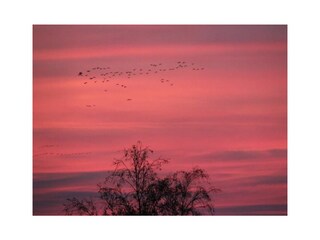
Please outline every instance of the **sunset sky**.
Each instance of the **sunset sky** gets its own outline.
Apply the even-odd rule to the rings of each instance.
[[[223,190],[215,198],[216,215],[287,215],[287,27],[282,25],[120,25],[34,25],[33,30],[33,215],[63,215],[63,204],[68,197],[91,197],[96,195],[97,189],[96,184],[102,181],[112,168],[113,159],[122,156],[122,150],[140,141],[155,151],[153,157],[163,156],[171,161],[163,170],[164,174],[197,166],[206,170],[215,186]]]

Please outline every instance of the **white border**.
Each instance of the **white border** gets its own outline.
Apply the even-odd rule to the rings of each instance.
[[[319,145],[319,76],[318,72],[319,59],[319,16],[316,1],[307,1],[297,4],[287,1],[272,0],[266,1],[247,0],[241,1],[172,1],[164,0],[155,2],[146,0],[128,1],[59,1],[7,1],[1,4],[2,13],[1,18],[1,103],[2,107],[1,128],[1,206],[1,239],[90,239],[107,238],[162,239],[166,238],[187,239],[201,239],[209,237],[224,239],[289,239],[295,237],[306,239],[319,239],[318,222],[311,217],[318,212],[319,193],[318,189]],[[288,24],[289,42],[289,79],[288,83],[289,141],[289,217],[178,217],[105,217],[90,218],[86,217],[32,217],[32,167],[31,163],[32,143],[32,24],[129,24],[135,24]]]

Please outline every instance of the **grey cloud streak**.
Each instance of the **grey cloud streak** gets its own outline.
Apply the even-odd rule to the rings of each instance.
[[[233,161],[252,160],[258,160],[270,158],[287,158],[287,149],[269,149],[265,150],[261,150],[263,151],[255,150],[232,150],[226,151],[216,152],[205,154],[195,156],[192,158],[197,158],[197,159],[206,161],[213,160]]]
[[[103,182],[106,176],[107,177],[111,172],[109,171],[101,171],[97,172],[87,172],[65,173],[34,173],[34,177],[33,186],[34,190],[44,188],[46,189],[51,188],[71,186],[75,186],[83,183],[88,184],[93,184],[93,186],[99,182]]]
[[[243,206],[243,205],[228,207],[217,207],[216,210],[216,215],[261,215],[261,213],[264,215],[286,215],[287,213],[287,205],[285,204],[264,204],[262,205],[247,205]]]
[[[241,43],[264,42],[273,42],[286,41],[287,37],[286,30],[286,25],[49,25],[34,25],[33,32],[35,50],[44,49],[53,49],[74,48],[96,46],[123,46],[127,45],[136,46],[145,46],[157,44],[169,44],[182,43],[186,44],[203,43]]]

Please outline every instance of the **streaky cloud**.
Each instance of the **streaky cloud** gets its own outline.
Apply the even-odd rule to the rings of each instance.
[[[75,186],[83,183],[88,184],[89,182],[89,184],[93,183],[93,187],[97,182],[101,181],[100,182],[104,181],[105,177],[106,177],[111,174],[111,171],[99,171],[97,172],[87,172],[65,173],[34,173],[33,187],[35,191],[36,190],[42,188],[49,189],[47,188],[51,188],[53,189],[57,187],[64,186]]]
[[[287,205],[285,204],[267,204],[263,205],[244,205],[225,207],[217,207],[216,210],[216,215],[262,215],[260,214],[267,215],[287,215]]]
[[[269,158],[287,158],[287,149],[268,149],[266,150],[230,150],[218,152],[214,152],[195,156],[193,157],[202,160],[207,161],[214,160],[232,161],[253,160],[261,160]]]

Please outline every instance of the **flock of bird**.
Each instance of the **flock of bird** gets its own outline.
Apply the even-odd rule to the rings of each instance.
[[[191,62],[191,63],[184,61],[177,61],[176,63],[170,66],[166,66],[162,63],[151,63],[147,66],[143,68],[133,68],[125,70],[120,71],[118,70],[114,70],[110,67],[93,67],[89,69],[82,71],[78,72],[78,77],[82,78],[82,84],[86,86],[93,84],[103,84],[102,88],[103,92],[108,93],[111,87],[118,87],[124,89],[128,88],[127,80],[136,78],[140,77],[157,76],[159,77],[159,83],[172,87],[174,86],[174,81],[164,78],[163,79],[163,74],[177,71],[181,70],[202,71],[206,68],[202,67],[197,67],[195,63]],[[87,104],[86,107],[91,108],[97,107],[95,104]],[[126,101],[132,101],[132,98],[126,98]]]
[[[166,66],[162,63],[152,63],[148,65],[143,68],[139,67],[129,69],[120,71],[118,70],[112,70],[111,67],[93,67],[89,69],[82,71],[78,72],[78,76],[81,80],[81,84],[85,87],[91,85],[99,84],[101,87],[103,92],[107,94],[111,92],[112,87],[117,87],[124,90],[130,87],[130,80],[139,80],[139,76],[144,78],[153,76],[152,79],[158,79],[160,86],[174,87],[176,83],[167,78],[169,73],[175,72],[183,70],[202,71],[206,68],[202,67],[197,67],[195,63],[189,63],[185,61],[179,61],[170,66]],[[55,152],[55,147],[58,147],[60,145],[48,144],[40,146],[40,148],[46,150],[39,153],[34,154],[34,157],[59,157],[68,158],[70,157],[75,158],[87,156],[93,152],[61,153],[59,150]],[[97,106],[94,104],[86,104],[85,107],[88,108],[94,108]],[[131,97],[127,97],[125,100],[129,102],[134,100]]]
[[[42,153],[38,153],[33,155],[34,157],[45,156],[53,156],[70,157],[79,157],[88,155],[92,153],[93,152],[87,152],[71,153],[67,153],[51,152],[44,152]]]
[[[94,153],[90,151],[86,152],[74,152],[64,153],[58,148],[62,145],[52,144],[47,144],[45,145],[39,146],[40,152],[36,153],[33,154],[33,157],[38,158],[46,157],[44,158],[52,157],[71,158],[77,158],[89,156]]]
[[[45,145],[40,146],[40,148],[48,148],[57,147],[60,145],[47,144]]]

